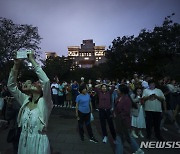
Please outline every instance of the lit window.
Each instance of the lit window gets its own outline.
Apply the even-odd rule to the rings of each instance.
[[[98,59],[95,60],[98,61]]]
[[[84,60],[89,60],[89,57],[85,57]]]
[[[98,58],[101,59],[101,57]]]

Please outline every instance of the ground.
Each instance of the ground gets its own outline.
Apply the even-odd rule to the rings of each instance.
[[[99,143],[94,143],[90,142],[86,133],[85,137],[85,141],[81,141],[78,133],[77,122],[76,118],[75,117],[75,109],[55,108],[52,112],[49,121],[48,131],[48,135],[52,151],[53,154],[114,154],[115,145],[114,145],[110,132],[108,132],[109,134],[108,139],[109,139],[107,144],[102,143],[101,129],[100,126],[98,115],[98,111],[95,111],[94,114],[95,119],[92,123],[92,127],[94,135],[97,139],[98,139]],[[12,146],[11,144],[6,142],[7,132],[8,134],[8,129],[1,129],[0,132],[0,154],[12,154]],[[171,123],[167,121],[166,126],[170,130],[166,132],[162,131],[162,134],[166,140],[171,141],[180,141],[180,134],[177,133],[175,129]],[[145,152],[145,154],[178,154],[180,153],[180,149],[143,149]],[[131,154],[132,152],[130,146],[126,143],[125,142],[124,149],[124,153],[127,154]],[[141,141],[148,141],[145,139],[141,139],[136,140],[140,144]],[[145,130],[144,133],[145,135]]]

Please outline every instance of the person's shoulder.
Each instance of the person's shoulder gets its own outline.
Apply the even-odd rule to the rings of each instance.
[[[86,96],[89,97],[90,97],[90,94],[87,93]]]
[[[126,102],[130,102],[131,104],[131,99],[129,95],[126,95],[124,98],[124,99]]]
[[[145,93],[151,90],[147,89],[149,88],[145,88],[143,91],[143,93]]]
[[[162,92],[162,90],[158,88],[155,88],[155,91],[160,92]]]
[[[81,98],[81,94],[79,94],[78,96],[77,94],[76,100],[79,100]]]

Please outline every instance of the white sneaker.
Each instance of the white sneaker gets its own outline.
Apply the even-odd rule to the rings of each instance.
[[[138,137],[133,129],[131,133],[134,138],[138,138]]]
[[[103,141],[103,143],[107,143],[108,139],[107,136],[104,136]]]

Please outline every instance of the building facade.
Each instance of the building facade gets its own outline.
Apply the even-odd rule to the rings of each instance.
[[[47,56],[44,58],[48,59],[49,58],[53,58],[59,56],[55,53],[57,52],[45,52],[45,56]]]
[[[95,46],[95,44],[92,39],[88,40],[83,40],[81,46],[68,46],[68,57],[73,60],[73,63],[72,70],[78,67],[81,68],[91,68],[95,65],[99,65],[100,63],[104,63],[106,61],[105,54],[105,46]]]

